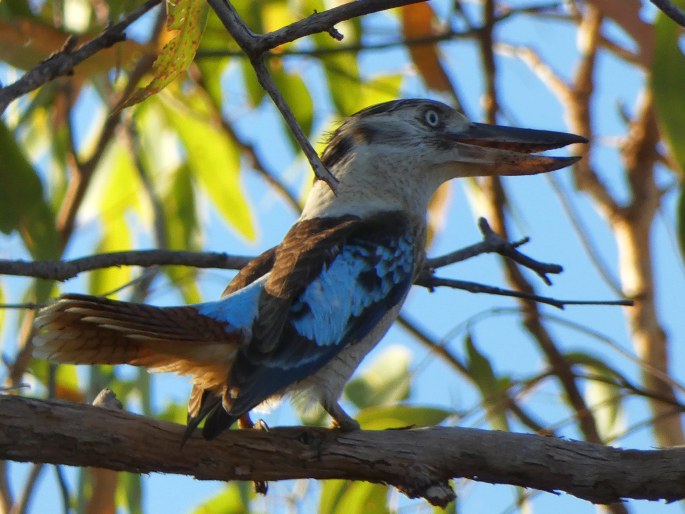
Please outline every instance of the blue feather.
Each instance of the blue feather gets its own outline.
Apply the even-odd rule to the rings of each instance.
[[[193,306],[200,314],[222,322],[227,323],[227,332],[238,330],[251,331],[253,323],[259,312],[259,301],[267,276],[264,276],[246,287],[235,292],[217,301],[202,303]]]
[[[319,346],[325,346],[350,343],[346,339],[352,319],[361,317],[366,310],[383,300],[397,286],[410,280],[410,274],[413,269],[413,249],[410,238],[406,236],[398,239],[390,246],[351,245],[345,246],[330,265],[308,286],[293,307],[293,326],[300,335],[314,342]],[[370,278],[375,285],[370,288],[366,285]],[[359,281],[365,274],[367,278],[365,282]],[[392,299],[391,306],[398,300]]]

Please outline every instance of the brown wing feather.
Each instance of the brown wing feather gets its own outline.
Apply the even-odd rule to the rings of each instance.
[[[181,374],[193,375],[196,382],[215,385],[226,380],[226,371],[233,361],[239,341],[239,335],[227,333],[224,324],[199,314],[191,307],[158,307],[111,300],[85,295],[66,295],[40,312],[35,323],[36,333],[34,355],[55,361],[79,364],[129,364],[147,367],[154,371],[171,371]]]
[[[276,249],[273,266],[265,286],[265,293],[260,300],[260,313],[257,324],[253,329],[253,345],[264,353],[268,352],[278,343],[285,324],[293,301],[315,277],[319,275],[324,265],[335,257],[335,248],[343,243],[347,236],[358,228],[360,219],[355,216],[346,216],[341,218],[318,218],[302,221],[293,226],[282,242]]]

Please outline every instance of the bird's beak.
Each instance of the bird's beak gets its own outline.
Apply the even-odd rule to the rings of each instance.
[[[528,175],[548,172],[568,166],[578,161],[581,157],[557,157],[534,154],[540,152],[578,143],[587,143],[587,139],[577,135],[559,132],[516,128],[476,123],[472,123],[466,130],[447,133],[448,142],[458,156],[456,162],[473,164],[473,172],[468,174],[474,176],[499,175]]]

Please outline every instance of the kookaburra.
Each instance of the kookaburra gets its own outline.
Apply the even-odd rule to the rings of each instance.
[[[193,388],[189,404],[187,436],[204,420],[203,436],[211,439],[238,420],[248,426],[250,410],[265,402],[292,394],[320,402],[339,428],[352,431],[359,425],[338,405],[343,386],[366,354],[376,345],[396,318],[424,259],[427,206],[438,185],[453,178],[494,175],[529,175],[555,170],[576,163],[577,157],[550,157],[534,153],[587,141],[573,134],[477,124],[441,102],[413,99],[378,104],[352,115],[333,133],[322,156],[323,163],[339,181],[335,192],[322,180],[315,181],[301,215],[279,245],[257,256],[233,278],[219,301],[176,307],[159,307],[110,300],[92,296],[67,294],[40,311],[35,324],[35,355],[58,362],[81,364],[129,364],[192,376]]]

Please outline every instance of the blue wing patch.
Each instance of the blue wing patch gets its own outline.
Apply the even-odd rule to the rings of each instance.
[[[355,320],[359,319],[366,310],[381,302],[383,306],[396,304],[401,298],[387,298],[393,289],[401,285],[401,294],[404,295],[411,281],[414,251],[410,238],[406,236],[397,239],[390,245],[384,246],[368,244],[346,245],[327,268],[306,288],[304,292],[293,304],[291,311],[292,324],[298,334],[320,346],[338,345],[351,343],[346,336],[353,327],[356,333],[360,327],[355,327]],[[357,337],[364,335],[372,327],[366,327]]]
[[[250,334],[252,326],[259,313],[259,300],[267,277],[264,276],[247,286],[217,301],[210,302],[194,305],[194,307],[200,314],[221,322],[227,323],[227,332],[239,330]]]

